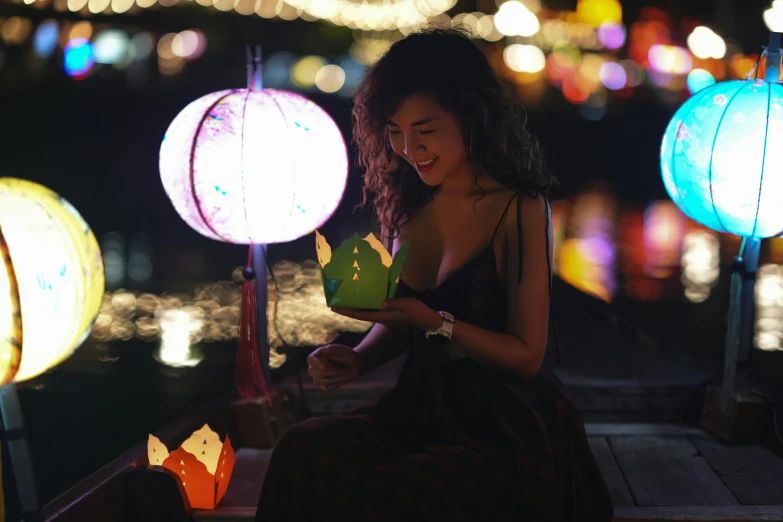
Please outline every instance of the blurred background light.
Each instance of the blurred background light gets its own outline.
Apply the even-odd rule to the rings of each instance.
[[[345,82],[345,72],[339,65],[329,64],[320,68],[316,74],[314,81],[316,86],[322,91],[328,93],[334,93],[340,90],[343,86]]]
[[[707,71],[703,69],[693,69],[688,75],[687,82],[688,88],[691,94],[695,93],[705,88],[715,84],[716,82],[715,78]]]
[[[601,82],[607,89],[614,90],[618,90],[624,88],[627,82],[627,77],[625,69],[621,65],[616,62],[609,61],[602,64],[599,71],[599,75]]]
[[[519,72],[536,73],[542,71],[546,64],[546,59],[543,51],[534,45],[512,44],[505,48],[503,55],[506,64],[511,70]]]
[[[773,0],[771,7],[763,12],[763,17],[764,21],[770,31],[777,32],[783,32],[783,0]]]
[[[650,47],[648,57],[651,68],[658,72],[674,74],[687,74],[692,69],[692,59],[690,53],[683,47],[657,44]]]
[[[618,49],[624,45],[626,36],[625,29],[622,25],[611,22],[607,22],[600,25],[597,31],[598,39],[602,45],[608,49],[613,50]]]
[[[539,30],[540,26],[539,21],[535,14],[528,9],[524,4],[516,0],[509,0],[502,4],[495,15],[494,21],[495,25],[499,32],[507,36],[522,36],[527,37],[536,34]]]
[[[697,26],[687,38],[687,45],[694,56],[703,59],[711,58],[718,59],[722,59],[726,54],[726,44],[723,38],[710,29],[704,26]]]
[[[291,80],[293,84],[299,87],[306,88],[311,87],[315,84],[316,76],[321,69],[326,65],[324,58],[317,56],[307,56],[298,60],[291,70]]]
[[[73,38],[67,45],[64,51],[64,55],[63,62],[66,73],[70,76],[76,78],[82,78],[87,76],[95,63],[93,45],[86,38]]]
[[[59,27],[57,21],[49,19],[42,22],[36,30],[33,39],[33,47],[35,54],[41,58],[47,58],[52,55],[57,46],[59,35]]]
[[[100,32],[96,37],[93,44],[94,50],[94,58],[96,63],[109,64],[119,63],[128,55],[129,49],[129,40],[125,32],[117,29],[109,29]]]

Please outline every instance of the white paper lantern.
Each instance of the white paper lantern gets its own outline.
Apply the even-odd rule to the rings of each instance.
[[[345,144],[339,129],[326,112],[313,102],[295,93],[271,89],[259,90],[238,89],[216,92],[195,100],[179,113],[167,131],[160,152],[160,168],[163,185],[177,212],[193,229],[210,238],[237,244],[266,244],[290,241],[306,235],[323,224],[332,214],[341,200],[347,178],[348,162]]]

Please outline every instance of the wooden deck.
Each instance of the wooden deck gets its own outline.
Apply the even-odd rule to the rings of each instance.
[[[670,424],[588,423],[586,429],[591,446],[602,469],[615,505],[615,522],[655,521],[708,521],[712,522],[771,521],[783,522],[783,459],[757,445],[727,446],[699,429]],[[254,519],[258,499],[271,450],[241,448],[237,453],[237,462],[229,490],[216,511],[196,511],[194,519],[200,522],[250,521]]]

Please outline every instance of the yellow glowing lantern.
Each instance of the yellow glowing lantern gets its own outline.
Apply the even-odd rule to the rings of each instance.
[[[88,225],[71,205],[52,191],[33,182],[8,177],[0,179],[0,385],[30,379],[66,360],[88,335],[100,306],[104,290],[104,270],[99,246]]]

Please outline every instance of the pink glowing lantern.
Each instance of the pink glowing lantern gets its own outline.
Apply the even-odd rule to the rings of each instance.
[[[296,93],[270,89],[259,90],[237,89],[211,93],[192,102],[171,123],[161,146],[160,169],[163,186],[180,216],[196,231],[209,238],[236,244],[263,244],[287,242],[311,233],[329,218],[340,202],[346,183],[348,168],[346,147],[340,130],[327,113],[312,101]]]
[[[168,128],[160,150],[160,171],[164,188],[180,216],[196,231],[209,238],[231,243],[250,245],[243,291],[236,370],[236,386],[241,397],[252,398],[264,394],[272,407],[267,385],[269,378],[269,347],[267,335],[267,279],[266,244],[293,241],[310,233],[327,221],[340,203],[347,179],[348,169],[347,150],[340,130],[327,113],[312,101],[296,93],[261,88],[260,47],[253,58],[248,50],[248,88],[219,91],[193,101],[179,113]]]

